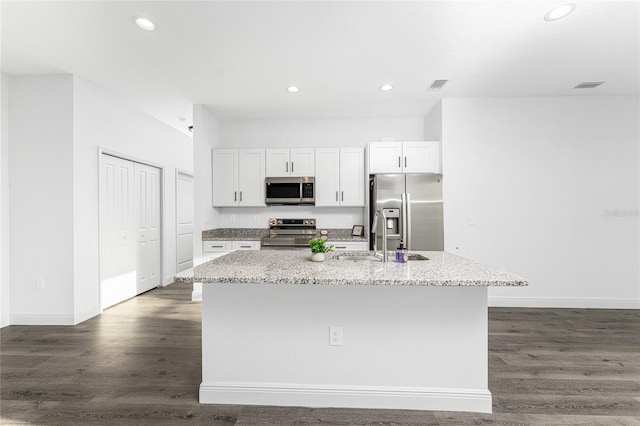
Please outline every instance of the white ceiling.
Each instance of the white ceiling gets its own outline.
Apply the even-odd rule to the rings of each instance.
[[[127,100],[151,115],[185,132],[192,119],[192,104],[205,104],[222,119],[423,117],[441,97],[639,95],[639,41],[640,1],[578,1],[574,13],[559,21],[546,22],[543,15],[565,1],[375,1],[201,2],[184,1],[68,1],[1,1],[2,71],[12,75],[52,73],[73,73]],[[134,15],[150,16],[159,26],[155,32],[144,32],[131,23]],[[592,90],[572,88],[582,81],[606,81],[604,85]],[[451,79],[440,92],[425,91],[434,79]],[[394,91],[384,93],[377,89],[386,82],[395,85]],[[298,94],[287,93],[286,87],[293,84],[302,88]]]

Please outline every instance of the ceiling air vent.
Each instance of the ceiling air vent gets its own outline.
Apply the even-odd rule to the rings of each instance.
[[[441,89],[449,80],[445,79],[438,79],[434,81],[428,89],[430,91],[437,91]]]
[[[605,82],[583,82],[574,87],[576,89],[591,89],[596,87],[604,83]]]

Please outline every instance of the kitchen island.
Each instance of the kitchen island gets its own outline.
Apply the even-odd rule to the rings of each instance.
[[[384,408],[491,412],[491,394],[488,388],[487,286],[527,286],[526,279],[444,252],[417,252],[430,259],[401,263],[360,260],[337,260],[346,253],[330,253],[324,263],[311,262],[309,251],[238,251],[193,268],[193,279],[203,283],[202,328],[202,382],[200,388],[200,403],[335,407]]]

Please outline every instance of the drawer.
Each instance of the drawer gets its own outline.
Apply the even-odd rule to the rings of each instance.
[[[232,241],[232,250],[260,250],[261,245],[260,241]]]
[[[348,242],[336,241],[338,242],[329,241],[329,244],[333,245],[335,251],[369,251],[368,242]]]
[[[227,252],[233,250],[232,245],[230,241],[203,241],[203,252],[218,252],[223,251]]]

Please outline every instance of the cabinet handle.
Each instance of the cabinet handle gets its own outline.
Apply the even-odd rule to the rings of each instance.
[[[290,171],[288,169],[288,162],[286,162],[286,172]]]
[[[234,202],[237,202],[237,191],[234,191]]]
[[[345,249],[348,247],[344,246],[335,246],[335,249]]]
[[[242,191],[240,191],[239,194],[240,194],[239,201],[241,202],[243,201],[242,197],[243,199],[242,195]]]
[[[209,247],[214,248],[223,248],[223,246],[221,245],[212,245]]]
[[[406,169],[407,165],[407,158],[405,155],[404,160],[404,166]]]
[[[341,201],[344,201],[344,191],[341,191]]]
[[[293,174],[294,170],[294,164],[292,160],[291,164],[292,164],[291,171]]]
[[[339,201],[338,191],[336,191],[336,202]]]
[[[242,245],[239,247],[244,248],[250,248],[253,246],[247,245]]]
[[[401,158],[399,155],[398,160],[398,168],[402,167],[401,166]]]

